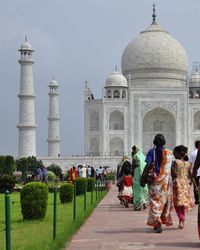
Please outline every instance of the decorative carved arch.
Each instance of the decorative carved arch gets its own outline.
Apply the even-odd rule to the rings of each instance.
[[[95,137],[92,137],[90,140],[90,154],[94,156],[99,156],[99,138]]]
[[[124,114],[120,111],[116,110],[114,111],[110,114],[109,121],[109,130],[124,130]]]
[[[194,130],[200,130],[200,111],[197,111],[194,115]]]
[[[113,93],[113,97],[116,98],[120,98],[120,94],[119,90],[115,90]]]
[[[146,114],[143,119],[142,130],[142,142],[143,150],[146,154],[150,148],[151,148],[153,144],[153,140],[156,134],[161,133],[165,136],[166,140],[166,147],[172,149],[175,147],[176,143],[176,122],[172,113],[167,110],[163,108],[158,107],[154,109],[153,109],[147,113]]]
[[[99,131],[99,116],[98,112],[94,111],[91,111],[89,115],[89,130],[92,131]]]

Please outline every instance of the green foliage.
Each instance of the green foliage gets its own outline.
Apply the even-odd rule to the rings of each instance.
[[[47,179],[48,177],[48,181],[55,181],[56,176],[54,172],[48,170],[47,177],[48,175]]]
[[[75,179],[76,187],[76,194],[79,195],[84,194],[85,191],[85,187],[87,191],[87,187],[88,181],[87,183],[87,178],[81,177],[79,177]]]
[[[108,173],[105,178],[107,179],[105,180],[115,180],[115,173]]]
[[[8,155],[6,156],[0,156],[0,175],[4,175],[2,174],[8,175],[12,175],[16,168],[16,164],[13,156]]]
[[[4,161],[5,157],[0,155],[0,175],[3,175],[4,165]]]
[[[43,165],[42,161],[37,159],[35,156],[31,156],[30,158],[30,156],[27,158],[28,162],[28,171],[32,172],[33,173],[39,168],[41,168],[42,170]]]
[[[13,191],[15,186],[16,178],[15,176],[7,175],[3,175],[1,176],[0,177],[0,193],[5,193],[6,189],[7,190],[10,192],[12,192]]]
[[[21,171],[22,173],[22,179],[25,179],[27,177],[28,167],[28,159],[24,157],[22,158],[21,158],[17,160],[16,159],[17,171]]]
[[[65,184],[60,186],[60,199],[61,203],[73,202],[71,201],[73,200],[74,186],[72,184],[68,183]]]
[[[61,167],[55,164],[51,164],[47,169],[49,170],[47,171],[52,171],[55,175],[60,177],[62,173],[62,171]]]
[[[48,188],[45,184],[37,182],[31,182],[27,184],[22,188],[20,195],[21,210],[23,217],[23,219],[27,220],[34,219],[41,219],[45,217],[47,209],[48,195]]]
[[[96,182],[95,178],[88,178],[87,181],[88,179],[87,183],[88,183],[87,187],[87,191],[89,192],[94,191],[95,187],[95,182]]]

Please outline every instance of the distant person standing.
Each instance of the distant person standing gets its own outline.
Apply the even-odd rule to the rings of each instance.
[[[82,171],[82,177],[87,178],[87,172],[86,165],[83,165],[81,169]]]
[[[197,157],[198,148],[200,148],[200,140],[196,140],[198,141],[195,141],[195,150],[193,150],[189,158],[189,161],[191,165],[192,170],[192,172],[194,167],[195,161]],[[197,187],[199,187],[200,171],[200,165],[197,165],[196,168],[197,168],[196,175],[194,178],[194,179],[196,183]],[[198,204],[199,202],[199,194],[196,190],[194,186],[194,192],[195,204]]]

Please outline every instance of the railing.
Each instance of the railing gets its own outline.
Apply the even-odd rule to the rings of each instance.
[[[11,215],[10,200],[10,195],[9,191],[6,191],[5,194],[5,240],[6,250],[11,250],[11,218],[10,213]],[[56,187],[54,187],[54,192],[53,217],[52,221],[53,235],[53,240],[56,240],[57,224],[57,192],[58,192]],[[106,188],[105,183],[105,181],[99,180],[95,182],[96,197],[96,201],[99,200],[100,202],[100,198],[104,196],[101,195],[106,193],[104,192]],[[76,218],[76,208],[77,210],[76,201],[76,183],[74,183],[73,210],[73,219],[75,222]],[[87,189],[87,184],[85,184],[84,194],[83,205],[83,212],[86,213],[87,209],[87,195],[86,197]],[[94,189],[92,188],[91,192],[91,196],[90,200],[92,205],[94,200],[93,197]]]

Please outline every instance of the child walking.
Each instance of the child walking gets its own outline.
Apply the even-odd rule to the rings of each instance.
[[[123,178],[123,181],[122,194],[121,198],[123,202],[125,207],[129,207],[129,203],[132,203],[133,201],[133,193],[132,184],[133,186],[132,175],[130,174],[131,172],[131,166],[130,162],[127,161],[124,166],[124,174],[122,178]]]
[[[191,210],[194,206],[195,206],[193,201],[192,196],[189,180],[188,178],[192,179],[191,170],[191,166],[189,162],[186,160],[188,160],[187,153],[187,147],[181,145],[174,148],[173,152],[175,159],[172,163],[171,172],[173,184],[173,197],[174,207],[176,211],[177,215],[179,219],[179,224],[178,228],[181,229],[185,228],[184,227],[185,219],[185,211]]]

